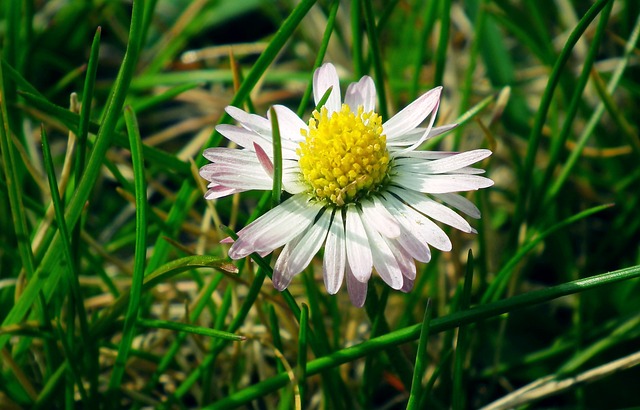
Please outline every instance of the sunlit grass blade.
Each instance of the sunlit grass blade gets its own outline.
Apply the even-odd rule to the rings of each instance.
[[[635,266],[565,283],[544,289],[537,290],[451,314],[431,320],[430,332],[434,334],[464,325],[481,321],[523,308],[550,301],[565,296],[640,277],[640,265]],[[354,360],[419,338],[422,325],[418,324],[394,331],[314,360],[308,363],[307,372],[309,376],[319,372]],[[252,400],[285,385],[289,379],[285,373],[253,385],[231,395],[205,408],[209,410],[227,409]]]
[[[611,203],[594,207],[579,213],[560,222],[551,227],[526,243],[503,265],[502,269],[498,272],[488,288],[483,295],[481,301],[482,304],[498,300],[506,287],[513,270],[522,259],[548,236],[569,225],[596,213],[612,207]]]

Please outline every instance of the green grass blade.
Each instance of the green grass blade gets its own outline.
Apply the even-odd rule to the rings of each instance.
[[[135,322],[139,326],[151,328],[167,329],[182,332],[195,334],[232,341],[242,341],[246,340],[246,337],[232,333],[189,324],[162,320],[148,319],[139,319]]]
[[[320,46],[317,53],[313,68],[313,70],[317,69],[323,62],[335,24],[336,17],[340,2],[339,0],[333,0],[329,13],[326,26],[323,35]],[[302,117],[308,104],[312,91],[312,81],[309,81],[305,89],[305,91],[301,99],[297,113],[298,117]]]
[[[146,183],[144,171],[144,160],[142,154],[142,142],[135,113],[129,107],[125,107],[125,118],[130,140],[135,189],[136,215],[136,238],[133,275],[131,283],[130,296],[123,329],[122,336],[114,366],[109,383],[109,390],[115,392],[120,386],[134,335],[136,322],[138,318],[144,280],[147,243],[147,200]]]
[[[307,305],[303,303],[301,310],[301,315],[299,319],[298,351],[298,357],[296,369],[296,376],[300,401],[304,403],[306,396],[306,375],[307,353],[308,330],[309,314],[309,310]]]
[[[375,76],[376,90],[379,102],[378,111],[383,121],[388,119],[388,112],[386,92],[384,71],[380,46],[373,8],[372,1],[368,0],[362,0],[363,6],[364,22],[365,22]]]
[[[428,359],[427,349],[432,311],[431,304],[431,300],[429,299],[426,306],[421,327],[417,351],[412,382],[407,406],[406,410],[419,410],[422,394],[424,390],[423,382],[422,382]]]
[[[598,0],[585,14],[571,33],[552,69],[547,85],[542,96],[541,102],[535,117],[533,126],[529,135],[527,148],[517,201],[511,238],[513,244],[517,243],[516,238],[520,225],[524,222],[527,203],[530,197],[535,160],[538,151],[538,147],[542,133],[542,129],[544,125],[551,105],[554,92],[560,80],[560,77],[568,61],[574,46],[582,36],[584,32],[590,24],[610,0]]]
[[[581,102],[582,96],[588,80],[590,72],[596,57],[609,20],[610,13],[613,6],[613,2],[609,2],[605,7],[600,17],[596,31],[583,65],[580,75],[577,82],[568,108],[565,114],[565,118],[560,132],[557,137],[553,138],[551,149],[546,171],[539,190],[538,198],[542,198],[546,195],[546,191],[550,180],[560,159],[561,150],[563,149],[574,124],[574,120]],[[598,89],[597,84],[596,80],[596,88]],[[538,203],[539,199],[534,202]]]
[[[274,161],[273,162],[273,175],[272,198],[272,207],[277,207],[280,203],[280,199],[282,191],[282,175],[283,171],[282,148],[280,129],[275,108],[270,108],[270,112],[272,131],[272,144]]]
[[[440,29],[439,38],[436,51],[435,60],[436,68],[435,66],[434,82],[433,87],[438,86],[443,84],[444,72],[446,64],[448,43],[449,43],[449,38],[451,19],[451,0],[439,0],[440,7],[439,11],[440,19]]]
[[[464,409],[466,404],[464,383],[465,373],[465,363],[467,358],[468,340],[468,335],[469,331],[468,326],[460,326],[458,330],[455,355],[453,367],[452,409]],[[470,303],[473,278],[474,260],[472,251],[468,250],[467,264],[460,304],[460,311],[465,311],[469,309]]]
[[[106,111],[105,118],[98,133],[95,144],[84,175],[66,210],[65,219],[70,229],[74,227],[78,220],[99,174],[104,157],[109,146],[116,122],[122,108],[129,84],[133,75],[139,52],[143,40],[139,34],[141,22],[143,3],[137,1],[134,5],[132,15],[129,42],[124,59],[113,88],[112,97]],[[36,271],[33,279],[28,284],[21,297],[3,320],[3,326],[20,322],[47,281],[50,285],[47,293],[51,291],[58,279],[60,270],[56,268],[62,256],[58,249],[60,245],[60,236],[56,235],[54,242],[48,249],[46,255]],[[0,335],[0,349],[5,346],[9,339],[6,335]],[[51,274],[54,278],[48,279]]]
[[[523,308],[550,301],[565,296],[640,277],[640,265],[635,266],[565,283],[544,289],[532,291],[506,299],[475,307],[431,320],[430,332],[434,334],[464,325],[481,321]],[[419,337],[422,325],[418,324],[388,333],[351,347],[340,350],[327,356],[316,359],[308,363],[307,372],[309,376],[319,372],[392,347],[414,340]],[[229,409],[252,400],[285,385],[289,380],[288,375],[284,374],[279,375],[248,387],[225,398],[204,409],[210,410]]]
[[[524,245],[505,263],[500,271],[495,277],[489,287],[485,292],[480,303],[483,304],[493,301],[497,301],[506,287],[510,277],[518,263],[532,250],[542,242],[545,238],[563,228],[598,212],[611,208],[612,204],[606,204],[600,206],[594,207],[579,213],[560,222],[548,229],[544,231]]]

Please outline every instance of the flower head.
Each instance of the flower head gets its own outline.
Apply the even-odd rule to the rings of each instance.
[[[393,288],[407,292],[412,288],[416,273],[415,260],[429,262],[431,255],[430,246],[445,252],[451,250],[451,241],[432,219],[466,232],[475,232],[468,222],[446,204],[474,218],[480,218],[480,212],[472,203],[456,193],[493,186],[493,181],[479,175],[485,171],[469,166],[491,155],[490,150],[482,149],[459,153],[415,150],[426,140],[454,128],[456,124],[433,127],[440,100],[441,88],[436,88],[424,94],[385,123],[375,111],[376,90],[373,81],[368,75],[347,87],[344,104],[341,99],[338,75],[333,65],[325,64],[314,72],[313,86],[315,103],[319,103],[327,91],[331,91],[324,105],[313,113],[307,124],[285,106],[274,105],[281,133],[283,166],[282,185],[290,197],[238,232],[238,238],[229,249],[229,256],[236,260],[255,252],[266,254],[284,246],[274,266],[273,283],[278,290],[284,290],[296,275],[306,268],[324,244],[323,272],[325,287],[330,294],[337,293],[345,278],[352,303],[358,307],[364,304],[368,282],[374,268],[383,281]],[[273,157],[271,121],[230,106],[225,110],[240,126],[220,125],[215,128],[224,136],[245,149],[208,148],[203,155],[213,163],[201,167],[200,175],[210,182],[204,198],[213,199],[252,189],[270,190],[273,185]],[[428,116],[429,120],[427,127],[418,127]]]

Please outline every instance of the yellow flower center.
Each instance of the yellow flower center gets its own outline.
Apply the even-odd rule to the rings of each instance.
[[[340,111],[334,112],[329,116],[326,108],[314,111],[309,122],[309,131],[302,130],[305,141],[301,142],[297,152],[300,158],[299,163],[304,178],[311,187],[317,199],[329,201],[339,206],[354,202],[376,190],[386,180],[389,163],[389,154],[386,147],[386,136],[382,134],[381,117],[373,111],[365,113],[362,106],[358,107],[357,113],[353,113],[347,104],[343,104]]]

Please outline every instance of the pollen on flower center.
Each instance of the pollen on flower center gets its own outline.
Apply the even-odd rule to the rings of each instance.
[[[374,191],[385,182],[389,165],[389,154],[386,147],[386,136],[382,134],[381,117],[373,111],[365,113],[362,106],[358,106],[357,113],[353,113],[348,104],[343,104],[340,111],[333,112],[330,117],[325,106],[319,111],[314,111],[309,122],[309,131],[302,130],[305,141],[301,142],[297,152],[300,158],[299,163],[304,178],[310,185],[316,198],[329,201],[340,207]]]

